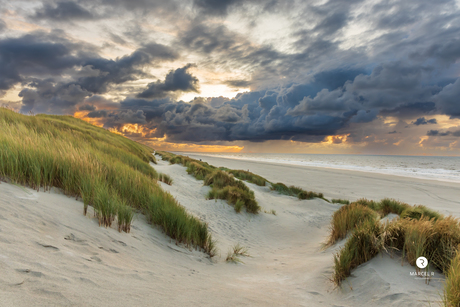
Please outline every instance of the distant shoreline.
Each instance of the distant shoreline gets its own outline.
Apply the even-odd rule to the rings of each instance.
[[[386,171],[383,169],[376,168],[370,166],[370,169],[364,169],[363,167],[348,165],[343,165],[343,167],[335,165],[315,165],[311,163],[301,163],[304,161],[291,161],[262,158],[259,159],[250,157],[238,157],[234,155],[222,153],[205,153],[183,152],[174,152],[179,154],[186,155],[203,156],[242,161],[262,162],[272,164],[289,165],[307,167],[312,167],[321,169],[325,169],[349,171],[356,171],[366,173],[394,176],[424,180],[431,180],[443,182],[458,183],[460,184],[460,171],[458,177],[459,178],[449,178],[437,177],[434,173],[431,175],[424,173],[415,173],[419,175],[412,175],[409,171],[402,168],[400,169],[393,169]],[[456,158],[458,157],[440,156],[413,156],[379,155],[356,155],[359,156],[367,156],[396,157],[419,158]],[[260,154],[263,155],[276,155],[274,154]],[[336,155],[339,156],[351,156],[349,155]],[[294,155],[302,155],[300,154],[291,154]],[[315,153],[310,155],[316,155]],[[322,156],[319,153],[318,156]]]

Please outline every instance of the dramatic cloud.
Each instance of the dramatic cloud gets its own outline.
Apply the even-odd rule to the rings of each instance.
[[[411,123],[415,125],[417,125],[415,126],[430,124],[437,124],[437,120],[435,118],[427,120],[426,121],[425,117],[420,117],[422,118],[419,118],[415,121]]]
[[[444,87],[434,98],[437,102],[439,107],[443,112],[445,114],[455,117],[460,118],[460,105],[459,101],[460,93],[460,77],[455,82]],[[460,49],[459,52],[460,55]]]
[[[418,153],[435,146],[429,153],[444,153],[458,150],[460,107],[460,38],[460,10],[458,1],[444,0],[435,2],[415,0],[399,1],[274,1],[208,0],[172,1],[119,0],[113,1],[33,1],[8,2],[8,10],[0,11],[0,104],[14,107],[22,112],[72,114],[139,140],[160,140],[171,143],[215,144],[274,144],[281,141],[319,143],[362,152],[380,152],[399,149],[398,153]]]
[[[460,130],[454,131],[449,131],[441,132],[437,130],[431,130],[427,132],[428,137],[429,136],[447,136],[451,135],[455,137],[460,137]]]
[[[94,105],[86,104],[81,106],[77,109],[80,111],[95,111],[96,109]]]
[[[78,47],[57,35],[49,35],[42,32],[37,32],[33,34],[28,34],[18,38],[9,38],[0,40],[0,76],[0,89],[6,90],[10,88],[15,84],[23,81],[32,76],[58,76],[62,74],[64,70],[82,64],[82,60],[78,58],[74,55],[74,47],[78,52]]]
[[[188,64],[181,68],[175,70],[171,70],[166,76],[164,81],[159,81],[149,84],[147,89],[141,93],[136,96],[139,98],[162,98],[167,97],[168,93],[177,92],[199,92],[199,81],[196,77],[187,72],[189,68],[195,66],[192,64]]]

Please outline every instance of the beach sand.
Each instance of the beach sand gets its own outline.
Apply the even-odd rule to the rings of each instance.
[[[460,204],[459,193],[460,183],[422,179],[357,171],[317,167],[300,166],[277,163],[270,163],[211,157],[206,155],[194,154],[183,154],[195,159],[200,159],[215,166],[222,166],[234,169],[249,170],[273,182],[282,182],[288,185],[297,185],[308,190],[323,192],[327,198],[338,198],[347,199],[352,201],[363,197],[368,199],[379,200],[387,197],[396,199],[414,205],[425,205],[444,214],[460,217]]]
[[[211,260],[204,253],[179,246],[159,230],[148,225],[143,215],[136,215],[130,234],[120,233],[114,228],[100,227],[91,213],[83,217],[83,203],[54,191],[41,192],[2,182],[0,186],[0,295],[0,306],[405,306],[438,305],[442,291],[442,281],[434,279],[428,284],[409,275],[415,269],[396,256],[380,255],[357,268],[339,289],[329,281],[333,271],[333,255],[344,242],[325,250],[320,249],[327,236],[331,214],[340,207],[320,199],[301,200],[271,192],[269,188],[249,184],[263,210],[259,215],[237,213],[223,200],[206,200],[205,196],[209,188],[185,172],[185,167],[160,161],[155,169],[172,177],[174,181],[172,187],[160,182],[162,188],[170,192],[192,214],[207,222],[219,249],[219,255]],[[425,181],[408,178],[324,169],[265,164],[194,155],[214,165],[249,170],[272,181],[294,184],[306,189],[325,193],[326,197],[356,199],[362,197],[376,199],[392,197],[414,204],[423,204],[447,214],[459,216],[460,211],[454,197],[458,184]],[[237,264],[225,262],[228,250],[237,243],[247,247],[251,257],[241,257],[242,263]],[[276,215],[264,213],[275,209]],[[443,278],[436,271],[435,278]]]

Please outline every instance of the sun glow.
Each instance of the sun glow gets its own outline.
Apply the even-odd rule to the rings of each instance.
[[[326,137],[322,143],[325,144],[337,144],[346,143],[347,139],[350,134],[345,134],[343,135],[330,135]]]
[[[99,119],[95,118],[90,118],[85,116],[89,113],[86,111],[76,111],[73,116],[76,118],[82,119],[83,120],[91,124],[99,127],[103,127],[103,124]]]

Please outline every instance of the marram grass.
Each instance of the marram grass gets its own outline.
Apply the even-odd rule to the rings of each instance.
[[[447,278],[445,282],[444,292],[443,299],[444,306],[449,307],[456,307],[460,306],[460,253],[458,253],[452,261],[449,269],[447,273]]]
[[[168,193],[162,190],[157,183],[158,175],[148,162],[155,162],[150,148],[70,116],[53,116],[47,115],[25,116],[6,109],[0,109],[0,177],[38,190],[41,186],[46,190],[52,187],[59,187],[66,195],[83,198],[85,215],[89,204],[93,207],[101,225],[108,227],[116,220],[120,231],[129,231],[133,215],[133,209],[141,210],[153,224],[160,226],[169,236],[184,244],[204,248],[208,253],[213,246],[206,224],[190,214]]]
[[[264,178],[248,171],[240,170],[226,170],[235,177],[241,180],[244,180],[257,185],[260,186],[265,186],[268,181]]]
[[[382,226],[376,219],[368,219],[359,225],[351,235],[344,246],[334,257],[334,266],[335,264],[334,273],[332,279],[339,286],[343,280],[351,274],[351,270],[368,261],[378,254],[382,246],[381,232]]]
[[[230,171],[219,169],[205,162],[200,161],[184,156],[161,151],[156,153],[162,157],[162,159],[168,161],[172,164],[181,164],[187,168],[187,173],[192,175],[199,180],[204,180],[204,184],[212,187],[207,196],[208,199],[224,199],[230,204],[234,206],[235,211],[238,213],[244,208],[250,213],[256,214],[260,211],[260,207],[255,199],[254,192],[249,189],[243,181],[235,179],[234,175]],[[239,174],[243,171],[238,171],[235,173]]]
[[[169,185],[172,185],[173,180],[170,176],[166,174],[161,173],[157,176],[159,177],[158,180],[163,182]]]
[[[310,191],[306,191],[298,187],[292,186],[288,187],[282,183],[272,183],[260,176],[248,171],[240,170],[234,170],[224,167],[217,168],[205,162],[196,160],[183,155],[176,155],[172,153],[159,151],[158,153],[164,160],[168,161],[172,164],[181,164],[187,168],[187,173],[192,175],[199,180],[204,180],[204,185],[211,185],[213,189],[209,192],[208,197],[210,199],[218,198],[227,200],[228,204],[233,204],[236,212],[240,212],[244,206],[247,212],[254,213],[258,213],[260,208],[254,197],[254,193],[242,182],[245,181],[261,186],[265,186],[269,183],[270,189],[282,194],[296,197],[302,200],[306,199],[321,198],[329,203],[322,193],[317,193]]]
[[[349,205],[350,203],[350,201],[349,200],[341,199],[332,199],[331,202],[333,203],[337,203],[345,205]]]
[[[330,245],[350,234],[344,246],[334,257],[334,271],[332,279],[339,286],[343,280],[351,274],[351,270],[370,259],[383,249],[388,251],[395,250],[401,251],[411,265],[415,265],[416,259],[421,256],[426,257],[432,266],[447,275],[443,298],[444,306],[460,306],[460,221],[452,216],[446,217],[439,213],[422,206],[411,206],[389,198],[378,201],[373,201],[362,199],[342,207],[334,213],[331,223],[331,233],[326,245]],[[400,217],[384,224],[379,221],[378,216],[382,217],[390,213],[398,214]]]
[[[323,193],[317,193],[310,191],[306,191],[301,188],[294,186],[289,186],[289,187],[282,183],[271,183],[270,189],[284,195],[293,196],[298,198],[302,200],[306,199],[321,198],[325,200],[329,202],[327,199],[325,199]]]
[[[234,178],[233,175],[217,169],[205,177],[204,184],[212,186],[212,190],[208,194],[208,199],[225,199],[228,203],[233,204],[236,212],[240,212],[242,207],[246,208],[247,212],[256,214],[260,211],[260,207],[255,199],[254,192],[249,189],[243,182]]]
[[[378,219],[378,215],[376,212],[369,208],[357,203],[353,203],[342,207],[333,214],[330,228],[331,232],[326,244],[326,246],[330,246],[339,240],[343,239],[347,236],[348,232],[354,230],[363,223],[370,220],[372,221]]]

